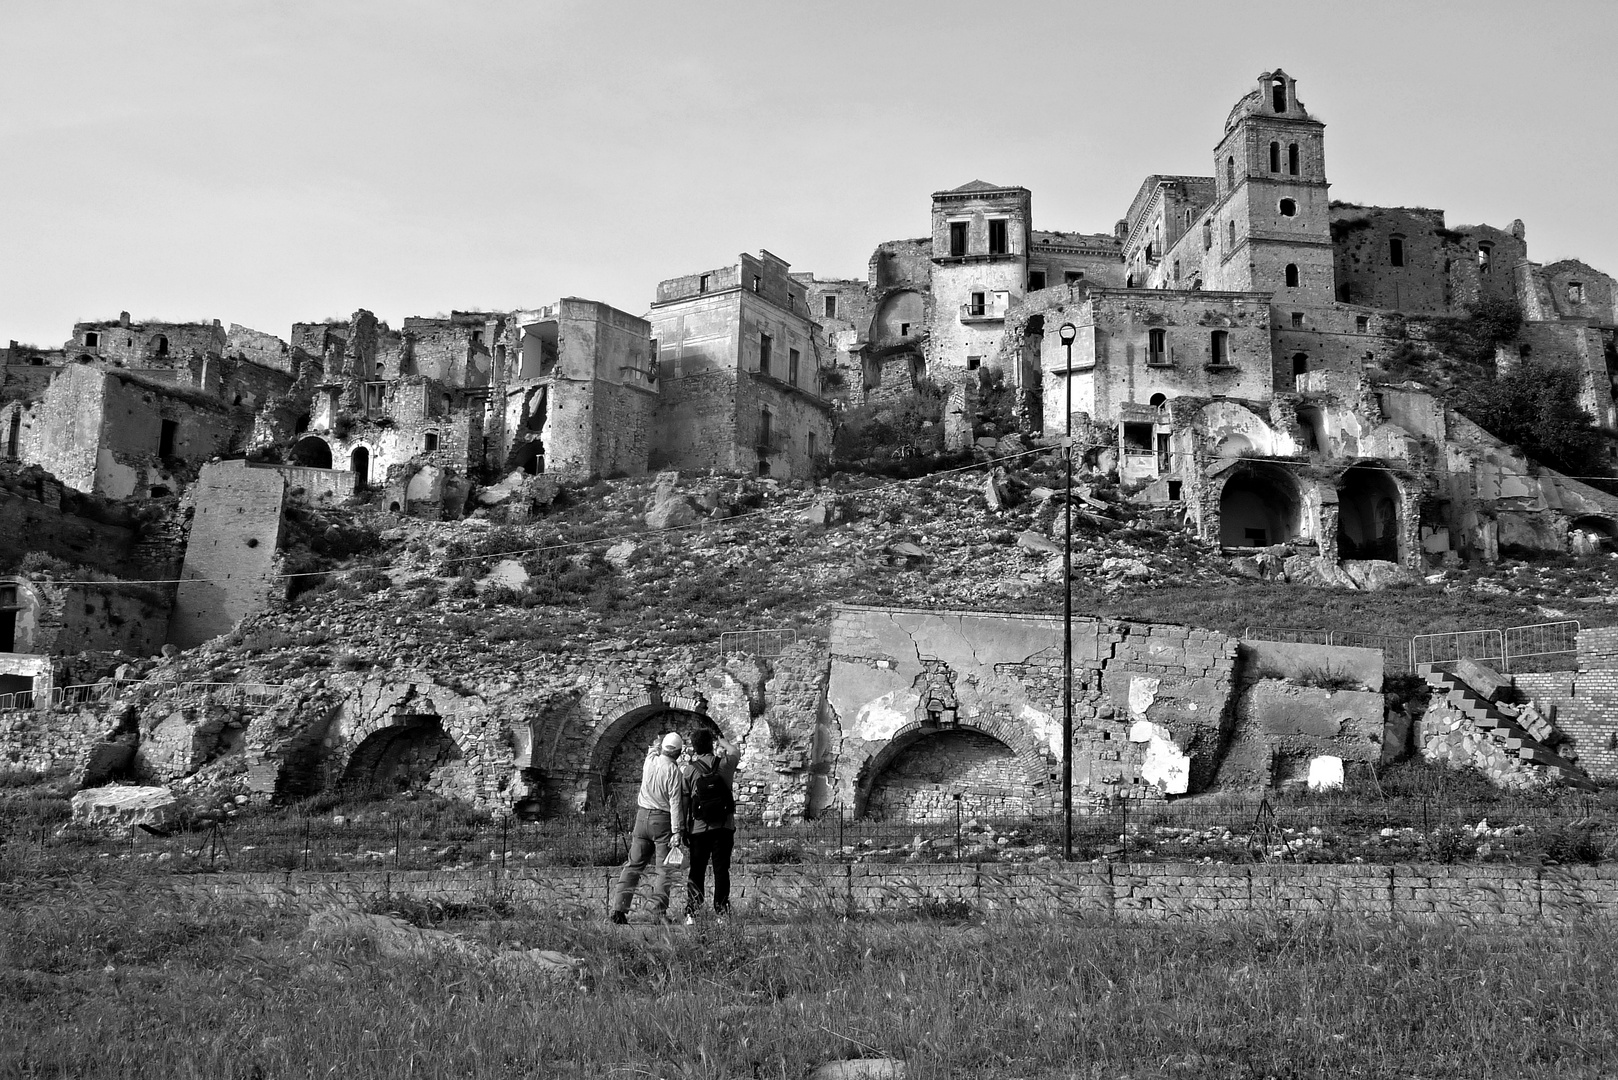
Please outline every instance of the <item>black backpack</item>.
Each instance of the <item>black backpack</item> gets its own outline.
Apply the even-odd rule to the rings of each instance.
[[[735,799],[729,782],[718,768],[703,762],[693,762],[693,770],[700,764],[703,770],[694,774],[691,786],[691,812],[695,818],[710,826],[722,826],[735,810]]]

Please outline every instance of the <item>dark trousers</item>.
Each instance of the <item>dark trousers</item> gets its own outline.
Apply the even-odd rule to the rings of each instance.
[[[689,915],[701,909],[703,902],[706,871],[711,861],[714,881],[713,904],[715,912],[722,914],[729,910],[730,878],[730,866],[734,843],[734,829],[706,829],[689,835],[689,865],[686,895],[686,910]]]
[[[668,853],[672,837],[671,820],[669,812],[638,808],[628,856],[618,878],[612,905],[613,912],[627,913],[630,907],[644,871],[652,863],[655,874],[651,897],[651,909],[654,914],[663,914],[668,907],[672,883],[669,870],[664,861]]]

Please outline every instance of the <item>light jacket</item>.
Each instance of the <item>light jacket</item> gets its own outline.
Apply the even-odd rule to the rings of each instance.
[[[673,833],[678,836],[686,826],[687,813],[683,777],[677,761],[662,753],[660,747],[654,746],[649,752],[643,767],[643,773],[637,803],[640,808],[663,811],[670,814]]]

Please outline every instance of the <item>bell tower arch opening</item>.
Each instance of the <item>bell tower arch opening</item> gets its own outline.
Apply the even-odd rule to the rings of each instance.
[[[1220,493],[1220,543],[1225,548],[1259,548],[1287,542],[1298,537],[1302,530],[1302,493],[1296,480],[1287,470],[1277,467],[1247,466],[1226,481]]]

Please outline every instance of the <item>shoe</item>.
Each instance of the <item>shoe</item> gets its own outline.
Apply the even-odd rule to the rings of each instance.
[[[616,925],[627,925],[628,922],[626,913],[619,911],[613,911],[609,916],[609,923]]]
[[[684,925],[691,926],[696,925],[697,920],[694,914],[687,914],[684,918]]]

